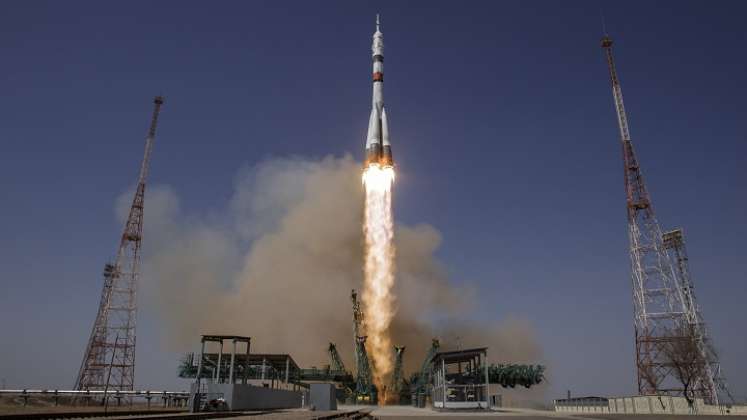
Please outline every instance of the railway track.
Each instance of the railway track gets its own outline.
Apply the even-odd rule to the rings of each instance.
[[[341,412],[320,416],[312,417],[313,420],[321,420],[344,419],[358,420],[370,417],[370,410],[355,410],[353,411],[349,411]]]
[[[191,413],[181,410],[134,410],[130,411],[77,411],[63,412],[29,413],[0,414],[0,420],[41,420],[66,419],[106,418],[112,420],[132,420],[136,419],[159,420],[192,420],[215,419],[248,416],[260,416],[279,412],[277,410],[263,411],[206,412],[198,413]],[[370,410],[339,411],[331,414],[308,417],[313,420],[331,420],[335,419],[348,420],[358,420],[370,417]]]
[[[100,411],[80,411],[58,412],[22,413],[4,414],[0,414],[0,420],[15,420],[26,419],[30,420],[49,419],[69,419],[82,418],[109,417],[113,418],[120,417],[143,416],[148,415],[149,417],[155,415],[157,419],[161,415],[168,416],[184,412],[181,410],[138,410],[126,411],[117,410],[108,412]]]

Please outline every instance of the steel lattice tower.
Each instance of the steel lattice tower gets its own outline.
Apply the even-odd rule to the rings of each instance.
[[[395,359],[394,362],[394,372],[392,376],[390,393],[398,399],[401,391],[404,377],[403,361],[405,346],[394,346]]]
[[[374,388],[371,371],[371,366],[365,345],[367,336],[361,334],[361,326],[364,321],[364,316],[360,306],[360,302],[356,291],[352,289],[351,298],[353,309],[354,342],[356,371],[356,388],[355,390],[357,397],[363,396],[367,396],[373,400],[374,396]]]
[[[694,363],[700,365],[694,371],[700,372],[693,388],[694,395],[714,404],[719,403],[713,369],[718,367],[718,360],[709,343],[702,318],[694,298],[681,231],[677,236],[673,231],[663,235],[655,215],[650,196],[646,188],[631,140],[621,89],[612,54],[612,39],[605,35],[600,44],[605,51],[610,75],[623,152],[624,174],[626,196],[633,296],[637,375],[639,393],[643,395],[682,395],[684,388],[678,381],[673,364],[666,356],[667,349],[677,345],[678,340],[695,340],[699,355]],[[669,252],[678,263],[673,265]],[[688,332],[684,338],[682,331]]]
[[[701,362],[703,375],[694,385],[694,394],[718,404],[718,391],[723,391],[733,401],[732,397],[726,385],[726,381],[722,374],[718,355],[708,334],[705,321],[695,295],[694,287],[689,268],[689,259],[685,244],[683,229],[676,229],[663,234],[663,244],[673,262],[683,292],[685,309],[690,329],[695,336],[702,358]]]
[[[76,390],[102,390],[106,387],[111,390],[133,390],[134,380],[136,340],[136,295],[140,266],[140,255],[143,227],[144,195],[149,166],[150,157],[156,132],[157,121],[163,100],[160,95],[154,98],[154,108],[146,140],[144,157],[141,166],[136,190],[114,262],[106,264],[104,270],[104,282],[99,307],[78,375],[75,386]]]

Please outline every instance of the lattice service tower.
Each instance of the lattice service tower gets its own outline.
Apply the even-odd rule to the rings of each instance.
[[[356,371],[356,400],[367,401],[373,403],[376,397],[375,387],[373,383],[372,376],[371,365],[366,348],[366,342],[367,336],[363,335],[361,329],[364,319],[364,315],[360,307],[360,303],[356,290],[352,290],[351,295],[353,310],[354,343]]]
[[[694,285],[690,273],[688,256],[685,244],[684,234],[682,228],[663,233],[663,244],[675,268],[676,273],[683,291],[685,309],[688,319],[688,331],[693,335],[701,356],[700,365],[690,371],[698,373],[703,372],[702,377],[695,381],[692,388],[695,395],[711,401],[715,404],[719,402],[718,395],[719,391],[723,391],[733,404],[734,400],[727,387],[726,380],[722,373],[718,355],[707,332],[707,326],[695,296]]]
[[[612,39],[605,35],[602,40],[601,45],[605,52],[609,69],[623,152],[624,173],[630,246],[631,274],[633,292],[634,322],[638,389],[641,395],[683,395],[684,389],[670,355],[673,348],[682,347],[682,340],[693,340],[697,348],[697,357],[693,357],[691,369],[697,377],[689,393],[710,403],[717,404],[718,400],[714,367],[718,367],[718,361],[706,335],[704,325],[695,301],[686,265],[684,270],[676,270],[668,252],[676,253],[676,243],[671,232],[664,236],[655,215],[650,196],[645,186],[639,165],[631,141],[621,88],[612,55]]]
[[[114,262],[106,264],[104,270],[104,282],[99,307],[75,385],[75,390],[102,390],[108,385],[109,390],[133,390],[134,381],[136,338],[136,293],[140,267],[140,255],[143,225],[144,194],[151,153],[156,132],[157,121],[163,100],[162,96],[156,96],[154,100],[154,108],[146,140],[144,157],[141,166],[136,190]]]

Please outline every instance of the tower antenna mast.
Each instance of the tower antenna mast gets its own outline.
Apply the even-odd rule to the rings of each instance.
[[[684,249],[684,241],[681,230],[663,234],[655,214],[632,143],[620,84],[612,54],[612,39],[605,33],[601,43],[608,65],[622,146],[626,197],[633,297],[637,376],[639,395],[693,395],[713,404],[718,404],[717,385],[720,376],[717,357],[710,344],[700,312],[695,301]]]
[[[107,387],[119,391],[133,390],[134,386],[137,302],[136,298],[137,286],[140,270],[140,256],[143,227],[144,194],[153,144],[155,139],[157,123],[161,107],[164,101],[163,96],[155,96],[154,101],[154,108],[146,138],[145,151],[139,173],[137,186],[131,207],[124,228],[114,262],[105,264],[103,288],[97,313],[75,384],[76,390],[102,390]]]

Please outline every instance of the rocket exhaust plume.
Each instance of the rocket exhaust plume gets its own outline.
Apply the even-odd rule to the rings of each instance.
[[[383,35],[380,30],[379,19],[377,15],[375,32],[373,36],[372,52],[373,66],[373,84],[372,107],[367,136],[366,149],[366,160],[363,173],[363,184],[365,189],[364,220],[363,230],[365,243],[364,256],[364,284],[362,299],[366,316],[365,327],[368,338],[368,348],[372,361],[373,381],[377,388],[382,402],[386,400],[384,384],[388,383],[393,369],[393,347],[389,328],[396,311],[394,293],[394,226],[392,212],[392,187],[395,177],[385,109],[383,101]]]
[[[392,187],[394,179],[394,169],[390,167],[382,167],[377,164],[371,164],[363,171],[363,181],[365,189],[364,224],[363,228],[365,241],[364,260],[364,285],[362,297],[366,315],[365,326],[368,337],[368,347],[373,363],[373,381],[380,393],[383,397],[384,384],[388,383],[393,369],[393,347],[389,328],[395,313],[394,300],[394,265],[395,249],[393,241],[394,237],[394,225],[391,207]]]
[[[335,342],[346,365],[355,367],[355,341],[351,339],[350,307],[343,302],[350,289],[360,289],[361,306],[365,313],[361,335],[367,335],[366,348],[380,401],[385,401],[390,377],[394,376],[394,344],[408,347],[403,363],[407,372],[420,368],[432,337],[439,337],[444,348],[489,346],[491,361],[509,363],[536,362],[543,354],[530,324],[510,319],[502,322],[492,319],[479,321],[470,316],[479,303],[477,290],[468,279],[452,284],[444,263],[435,256],[443,240],[438,230],[427,223],[396,223],[396,237],[393,233],[392,191],[395,173],[382,97],[383,75],[383,45],[381,32],[374,35],[374,103],[363,169],[351,156],[311,159],[300,157],[269,159],[239,171],[230,204],[205,214],[187,212],[173,188],[154,186],[150,191],[150,216],[143,221],[150,240],[150,251],[144,255],[144,303],[159,319],[165,348],[173,352],[194,351],[195,338],[206,332],[253,336],[252,349],[258,353],[290,353],[300,366],[318,366],[329,363],[325,352],[330,342]],[[126,220],[133,192],[123,195],[117,205],[119,220]],[[515,392],[523,399],[531,392],[533,401],[546,401],[545,386]],[[163,365],[146,371],[157,383]],[[210,311],[194,311],[195,307],[208,307]],[[378,269],[368,269],[370,260]],[[384,242],[375,240],[383,233]]]
[[[239,171],[229,203],[218,203],[210,214],[188,210],[173,187],[155,185],[149,190],[150,216],[144,220],[151,246],[144,257],[143,305],[163,332],[159,345],[171,353],[195,351],[195,338],[206,332],[253,336],[253,353],[290,353],[301,367],[319,366],[330,363],[326,350],[330,342],[335,343],[346,366],[356,367],[350,308],[346,298],[352,288],[363,292],[364,233],[362,227],[365,200],[360,159],[330,156],[322,159],[298,158],[273,158]],[[457,283],[450,281],[445,263],[436,256],[443,240],[439,231],[428,223],[409,224],[398,221],[395,226],[395,315],[389,327],[392,345],[407,346],[403,364],[407,374],[419,369],[434,336],[440,339],[444,349],[488,346],[490,362],[533,363],[545,357],[531,324],[518,314],[502,319],[477,319],[473,310],[483,304],[476,285],[466,278]],[[546,402],[547,382],[536,389],[504,390],[505,400],[518,398]],[[152,361],[144,373],[145,382],[158,382],[169,368]],[[123,194],[117,202],[117,220],[126,220],[134,189]],[[499,277],[496,282],[504,288],[511,280]],[[370,360],[372,352],[369,337],[366,344]],[[373,313],[365,313],[363,328]],[[207,311],[194,311],[195,307],[211,308]]]

